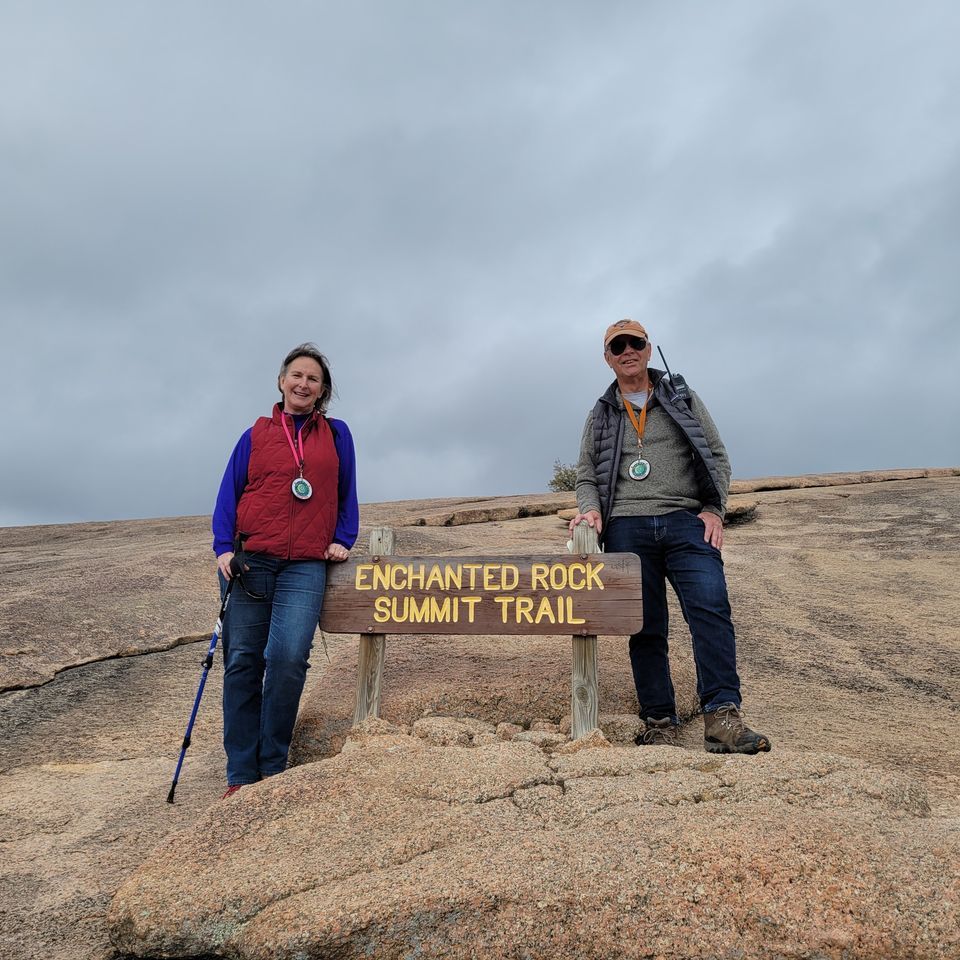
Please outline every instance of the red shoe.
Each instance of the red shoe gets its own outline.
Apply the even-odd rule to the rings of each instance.
[[[230,797],[238,791],[240,790],[242,785],[234,785],[229,787],[223,795],[221,799],[224,800]]]

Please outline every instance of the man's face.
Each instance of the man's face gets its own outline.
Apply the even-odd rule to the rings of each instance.
[[[623,378],[630,379],[643,376],[646,371],[651,356],[652,346],[648,339],[643,349],[637,349],[641,338],[628,334],[615,337],[606,348],[604,355],[607,363],[619,379]],[[622,347],[622,352],[617,353]]]

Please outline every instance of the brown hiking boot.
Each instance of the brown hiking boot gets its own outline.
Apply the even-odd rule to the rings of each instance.
[[[704,714],[704,747],[707,752],[716,753],[734,753],[753,754],[771,749],[771,742],[768,737],[749,728],[745,723],[739,709],[732,704],[726,704],[714,711]]]
[[[654,745],[677,746],[677,733],[678,727],[670,717],[660,719],[648,718],[644,720],[646,727],[645,731],[638,736],[635,741],[639,745]]]

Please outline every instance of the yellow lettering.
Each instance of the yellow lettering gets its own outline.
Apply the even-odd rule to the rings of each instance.
[[[503,564],[502,569],[501,590],[514,590],[517,586],[519,582],[519,570],[517,566],[512,564]]]
[[[402,623],[407,622],[409,613],[409,597],[405,595],[403,598],[391,597],[392,620],[398,623]],[[402,615],[399,608],[398,604],[402,599]]]
[[[547,580],[549,570],[549,566],[544,563],[533,563],[531,567],[531,583],[532,589],[541,589],[545,590],[550,589]]]
[[[538,625],[544,618],[548,619],[550,623],[556,623],[556,619],[550,598],[546,597],[541,599],[534,621]]]
[[[475,619],[475,606],[480,602],[482,598],[478,596],[467,596],[460,598],[461,602],[467,605],[468,609],[468,622],[473,623]]]
[[[569,597],[563,598],[566,602],[566,622],[569,624],[582,624],[586,622],[584,619],[576,617],[574,614],[573,603],[573,598],[568,596]]]
[[[407,589],[414,589],[415,585],[414,580],[419,588],[423,590],[425,575],[425,568],[423,564],[418,565],[420,566],[415,571],[412,564],[408,566],[408,580]]]
[[[431,567],[429,574],[426,579],[425,589],[430,590],[434,588],[443,588],[444,584],[443,572],[440,567],[435,565]]]
[[[390,566],[382,564],[374,564],[372,569],[373,589],[389,589]]]
[[[445,597],[442,603],[438,600],[436,596],[431,595],[429,598],[430,602],[430,622],[441,622],[446,623],[451,621],[451,606],[455,601],[449,597]]]
[[[429,622],[430,606],[431,597],[425,597],[418,602],[415,598],[409,597],[410,609],[409,620],[413,623],[420,623]]]
[[[445,569],[445,589],[449,592],[453,586],[458,590],[462,588],[462,570],[459,564],[455,568],[446,564]]]
[[[508,622],[508,608],[510,604],[514,602],[515,598],[511,596],[497,596],[493,598],[496,603],[500,605],[501,609],[501,621],[504,625]]]
[[[395,591],[401,591],[407,589],[407,581],[404,575],[408,571],[405,567],[394,564],[390,566],[390,588]]]
[[[567,567],[563,564],[553,564],[550,570],[550,579],[551,587],[555,590],[561,590],[565,588],[567,584]]]
[[[592,583],[596,583],[597,589],[603,590],[604,586],[599,576],[600,571],[603,569],[605,564],[601,562],[597,564],[587,563],[587,590],[592,589]]]
[[[372,568],[372,564],[366,563],[361,563],[356,566],[355,573],[355,590],[370,590],[371,586],[366,580],[366,576]]]
[[[489,564],[483,566],[483,589],[490,591],[503,588],[498,587],[495,577],[500,568],[500,564]]]
[[[469,589],[476,589],[477,583],[477,572],[482,569],[483,565],[478,563],[468,563],[462,565],[462,569],[469,573]]]
[[[583,564],[577,563],[569,565],[568,572],[568,585],[571,590],[583,590],[586,586],[586,579],[585,581],[586,568]],[[584,576],[575,583],[575,574],[581,574]]]
[[[373,618],[376,623],[384,623],[390,621],[390,598],[383,596],[375,598],[374,605],[374,613]]]
[[[532,611],[534,603],[533,599],[529,597],[518,597],[516,600],[516,622],[520,623],[523,618],[529,623],[533,623]]]

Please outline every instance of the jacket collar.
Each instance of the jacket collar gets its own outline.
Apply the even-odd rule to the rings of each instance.
[[[616,409],[620,409],[619,392],[618,382],[614,380],[600,399],[609,406]],[[653,393],[661,392],[661,381],[665,376],[665,372],[656,368],[648,367],[648,373]],[[669,380],[663,382],[663,387],[666,388]]]
[[[281,424],[282,416],[282,404],[278,401],[274,406],[272,415],[272,419],[275,424],[279,426]],[[304,427],[309,423],[316,425],[317,420],[320,418],[320,414],[314,409],[310,414],[306,415],[308,419],[304,422]]]

